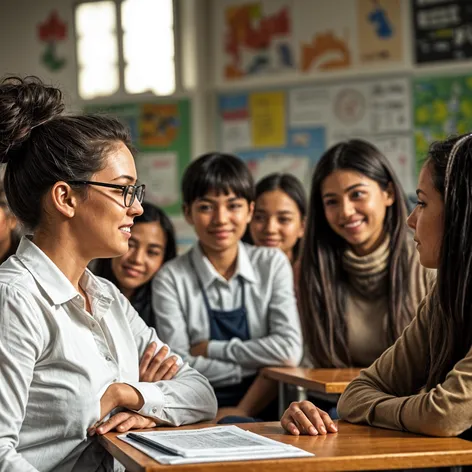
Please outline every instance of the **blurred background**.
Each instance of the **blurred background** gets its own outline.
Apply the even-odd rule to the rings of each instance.
[[[468,0],[447,1],[427,0],[113,0],[95,1],[59,0],[0,0],[0,75],[34,75],[63,89],[69,110],[113,113],[128,125],[139,153],[136,162],[140,180],[147,185],[147,199],[165,208],[175,223],[181,249],[193,241],[193,234],[181,217],[180,178],[190,159],[214,149],[236,154],[247,162],[256,179],[275,171],[294,173],[309,189],[311,172],[321,154],[333,143],[355,136],[371,141],[388,156],[409,196],[414,194],[417,171],[431,141],[472,130],[472,2]]]

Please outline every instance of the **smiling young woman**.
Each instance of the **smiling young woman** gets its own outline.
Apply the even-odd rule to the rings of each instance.
[[[471,185],[472,179],[472,135],[468,134],[432,144],[419,177],[417,206],[408,219],[408,224],[413,231],[421,263],[428,268],[437,268],[437,279],[430,293],[418,306],[417,315],[395,344],[349,385],[341,397],[338,408],[341,419],[356,423],[366,423],[373,426],[436,436],[455,436],[463,434],[469,440],[471,436],[472,381],[471,377],[472,355],[472,319],[471,315],[472,285],[471,273],[472,261],[471,227],[472,223]],[[291,433],[323,434],[334,430],[327,414],[313,405],[295,404],[284,413],[281,424]]]
[[[142,202],[143,213],[135,218],[131,228],[128,252],[116,258],[101,259],[96,262],[94,273],[113,282],[128,299],[146,324],[155,328],[155,317],[152,311],[152,279],[164,264],[176,257],[176,242],[174,228],[171,221],[162,209],[148,202]]]

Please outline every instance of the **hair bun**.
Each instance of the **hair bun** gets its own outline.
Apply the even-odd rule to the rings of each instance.
[[[0,86],[0,163],[7,163],[28,139],[33,129],[49,121],[63,112],[64,106],[62,92],[57,88],[45,85],[39,78],[32,76],[23,79],[18,77],[9,77],[3,80]]]

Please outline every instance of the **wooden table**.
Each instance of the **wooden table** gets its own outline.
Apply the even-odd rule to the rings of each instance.
[[[180,472],[195,472],[200,471],[219,472],[223,469],[228,472],[295,472],[397,469],[456,466],[472,464],[472,442],[456,438],[434,438],[346,423],[338,421],[339,433],[316,437],[304,436],[296,437],[285,434],[279,423],[255,423],[238,425],[243,428],[316,454],[314,457],[285,459],[196,464],[190,465],[161,465],[152,459],[116,437],[118,433],[110,433],[100,438],[102,445],[131,472],[157,471]],[[213,426],[206,424],[185,427],[185,429]]]
[[[360,369],[355,368],[337,369],[319,369],[295,367],[296,368],[284,367],[269,367],[262,369],[263,376],[279,382],[279,415],[283,414],[288,405],[286,391],[286,385],[294,385],[315,393],[315,396],[335,402],[339,396],[345,389],[350,382],[359,375]],[[297,400],[302,400],[306,398],[303,391],[299,390]]]

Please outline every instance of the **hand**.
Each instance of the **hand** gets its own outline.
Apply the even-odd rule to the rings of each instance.
[[[95,434],[102,435],[114,429],[119,432],[125,432],[131,429],[139,429],[152,428],[157,426],[157,421],[134,412],[125,411],[115,414],[99,426],[98,427],[89,429],[89,435],[92,436]]]
[[[215,420],[215,422],[217,422],[221,419],[227,416],[231,416],[246,417],[250,416],[247,411],[242,408],[238,407],[224,407],[218,409],[217,414]]]
[[[195,357],[199,356],[206,357],[207,357],[208,343],[210,342],[206,341],[202,341],[192,346],[190,350],[190,354]]]
[[[169,352],[168,346],[163,346],[156,354],[157,343],[151,342],[144,353],[139,366],[139,380],[142,382],[156,382],[162,380],[168,380],[172,379],[179,369],[176,356],[171,356],[165,359]]]
[[[304,401],[300,402],[292,402],[288,409],[284,413],[280,421],[283,428],[288,432],[293,435],[307,434],[315,436],[319,434],[325,435],[328,432],[337,433],[338,431],[336,426],[327,413],[317,407],[312,403],[308,401]]]

